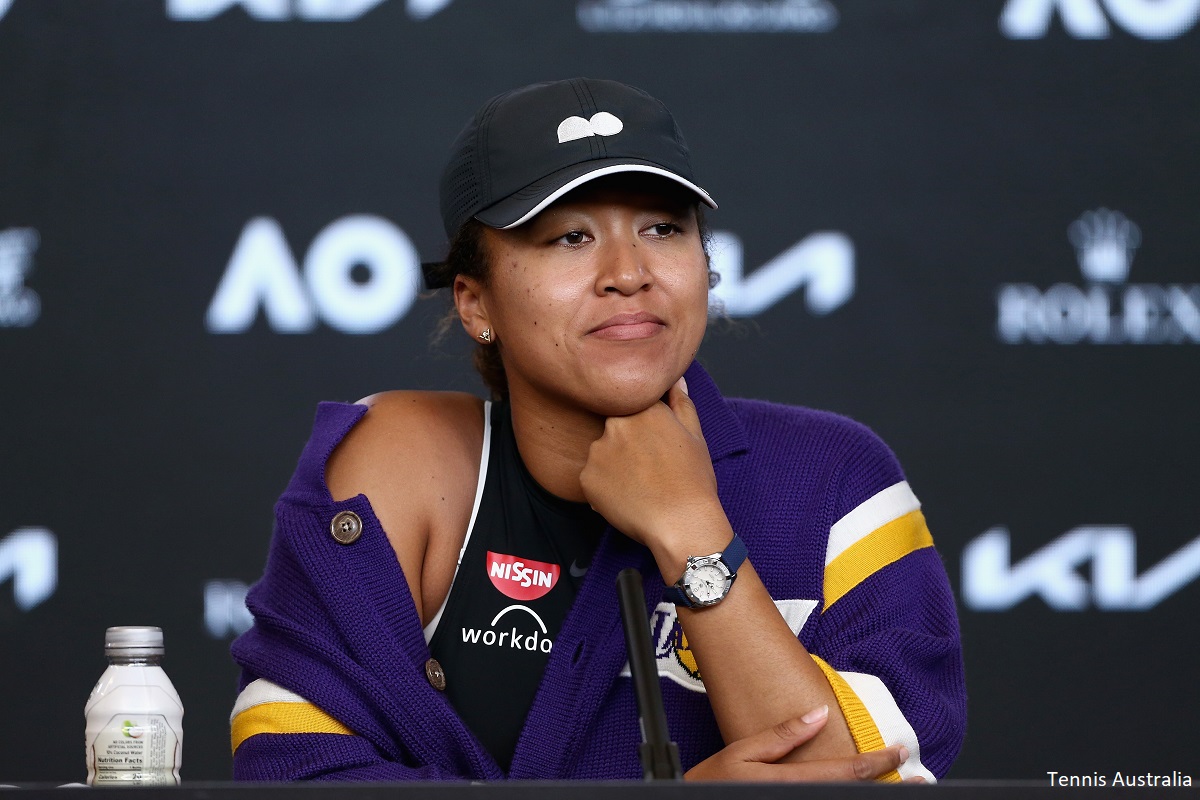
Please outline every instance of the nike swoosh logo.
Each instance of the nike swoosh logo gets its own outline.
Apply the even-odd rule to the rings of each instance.
[[[580,578],[586,575],[590,566],[578,567],[577,562],[573,561],[569,568],[570,575],[575,578]]]

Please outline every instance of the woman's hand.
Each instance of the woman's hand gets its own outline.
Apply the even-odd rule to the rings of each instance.
[[[895,769],[908,758],[908,750],[901,745],[842,758],[779,764],[784,757],[816,735],[828,721],[828,706],[823,706],[801,717],[780,723],[764,731],[734,742],[692,768],[684,775],[687,780],[704,781],[777,782],[846,782],[872,780]],[[923,779],[916,777],[905,782],[924,783]]]
[[[629,416],[607,418],[603,435],[591,445],[580,483],[589,504],[612,525],[659,555],[683,544],[701,523],[728,526],[717,495],[716,479],[696,411],[682,378],[669,389],[666,403],[658,402],[643,411]],[[728,542],[728,534],[713,549],[718,550]],[[695,551],[684,547],[684,555]],[[684,559],[677,558],[680,570]]]

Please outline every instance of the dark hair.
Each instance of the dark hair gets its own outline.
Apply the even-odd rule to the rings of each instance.
[[[450,244],[445,262],[435,266],[438,278],[445,278],[446,285],[452,285],[457,274],[473,278],[486,288],[491,278],[491,264],[483,233],[484,225],[475,219],[470,219],[460,228]],[[493,401],[508,400],[508,384],[500,345],[477,343],[473,355],[473,363]],[[708,269],[710,290],[716,286],[721,276],[711,268],[710,248],[712,237],[702,207],[697,203],[694,208]],[[438,325],[434,340],[442,338],[459,317],[451,298],[451,307]]]

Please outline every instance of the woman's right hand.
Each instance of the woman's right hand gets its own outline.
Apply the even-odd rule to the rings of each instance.
[[[685,779],[696,781],[783,782],[846,782],[872,780],[895,769],[908,758],[908,750],[901,745],[841,758],[812,761],[780,763],[788,754],[815,736],[824,726],[828,718],[828,707],[823,707],[797,718],[782,722],[766,730],[734,742],[695,766],[686,773]],[[915,777],[904,782],[923,783],[923,778]]]

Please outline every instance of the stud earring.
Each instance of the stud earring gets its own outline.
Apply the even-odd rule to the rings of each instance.
[[[492,333],[490,328],[486,328],[477,336],[481,341],[486,343],[491,341],[492,337]]]

